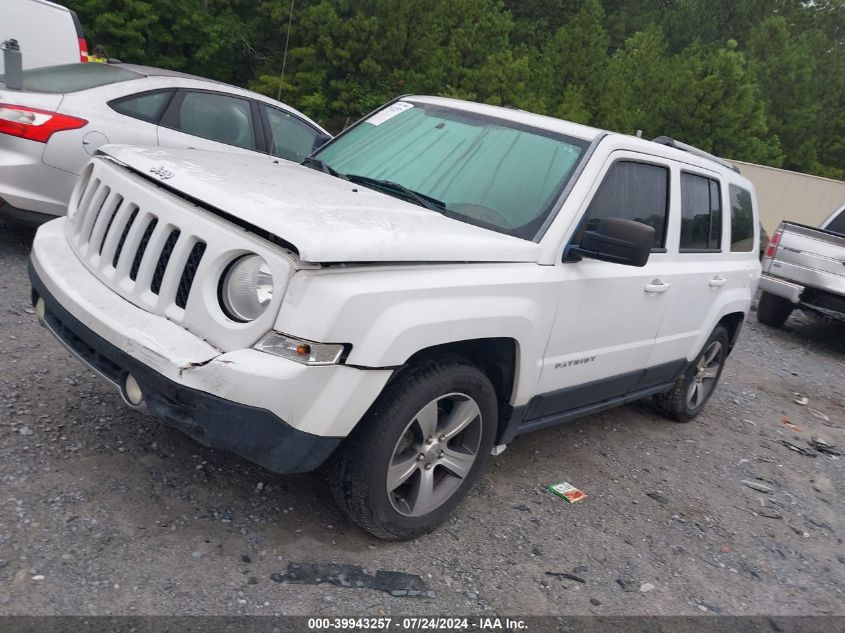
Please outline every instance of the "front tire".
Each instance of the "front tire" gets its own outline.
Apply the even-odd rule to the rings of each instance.
[[[403,369],[391,382],[333,459],[330,478],[333,493],[340,507],[361,527],[381,539],[397,540],[414,538],[435,528],[453,511],[478,480],[489,458],[496,432],[498,411],[496,392],[486,375],[474,365],[458,357],[431,359]]]
[[[654,397],[655,404],[673,420],[684,423],[690,421],[701,412],[718,384],[729,349],[729,333],[724,326],[718,325],[707,340],[700,353],[683,374],[678,378],[669,392]]]
[[[757,312],[758,321],[768,326],[777,328],[782,327],[786,320],[794,309],[794,304],[785,298],[763,291],[759,300]]]

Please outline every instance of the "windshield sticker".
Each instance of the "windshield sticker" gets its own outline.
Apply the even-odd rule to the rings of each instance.
[[[367,123],[377,126],[391,119],[406,110],[415,107],[411,103],[399,101],[385,108],[366,120]]]

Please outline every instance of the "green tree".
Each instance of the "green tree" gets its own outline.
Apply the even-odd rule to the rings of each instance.
[[[182,0],[175,2],[164,0],[74,0],[68,4],[81,16],[90,45],[103,44],[111,56],[127,61],[189,72],[224,81],[243,83],[249,79],[248,63],[249,51],[245,44],[243,12],[248,3],[225,0]]]
[[[649,134],[666,134],[702,148],[715,154],[741,160],[779,165],[781,159],[779,140],[768,130],[764,101],[760,98],[758,87],[749,73],[743,53],[723,48],[710,48],[696,44],[665,61],[664,76],[659,92],[651,93]]]
[[[808,30],[793,38],[787,20],[781,16],[772,16],[763,21],[751,34],[749,45],[756,71],[764,91],[769,97],[769,124],[782,140],[785,151],[784,167],[842,178],[845,165],[842,152],[843,116],[845,89],[843,54],[836,55],[826,34],[818,30]]]
[[[603,25],[604,13],[598,0],[586,0],[569,22],[559,28],[547,44],[540,60],[540,66],[536,78],[543,86],[546,93],[546,111],[550,114],[584,123],[593,122],[597,102],[601,97],[601,85],[605,79],[608,62],[609,37]]]
[[[628,133],[641,129],[646,137],[667,133],[725,155],[838,178],[845,178],[845,2],[839,0],[489,0],[296,0],[291,16],[291,0],[69,0],[69,6],[79,13],[90,44],[105,44],[111,55],[127,61],[181,70],[249,87],[292,104],[336,131],[389,99],[405,93],[439,94],[525,109]]]
[[[352,3],[323,0],[305,8],[294,17],[294,33],[288,61],[290,71],[282,88],[283,97],[299,105],[308,113],[336,123],[358,118],[396,95],[411,92],[443,94],[478,100],[507,101],[517,98],[511,86],[525,80],[525,61],[513,56],[509,44],[511,17],[497,0],[457,0],[448,3],[437,0],[409,0],[399,3],[388,0],[365,0]],[[272,75],[266,73],[251,87],[275,95],[279,85]]]

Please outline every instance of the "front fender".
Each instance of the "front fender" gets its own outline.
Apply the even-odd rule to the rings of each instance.
[[[301,271],[294,275],[276,324],[277,330],[314,341],[348,343],[353,345],[346,364],[376,368],[401,366],[416,352],[436,345],[483,338],[510,338],[516,340],[518,348],[516,373],[511,404],[518,405],[528,401],[537,383],[540,366],[557,305],[555,286],[559,286],[548,268],[534,264],[464,264],[452,266],[423,266],[341,270],[337,272]]]

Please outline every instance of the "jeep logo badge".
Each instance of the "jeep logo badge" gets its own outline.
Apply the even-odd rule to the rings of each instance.
[[[166,180],[171,178],[176,174],[168,170],[162,165],[158,166],[150,169],[150,172],[158,176],[162,180]]]

